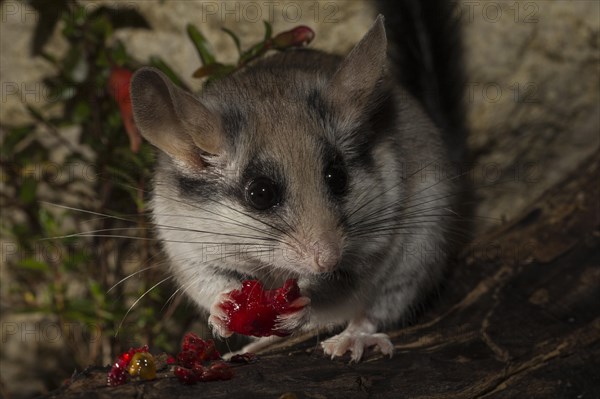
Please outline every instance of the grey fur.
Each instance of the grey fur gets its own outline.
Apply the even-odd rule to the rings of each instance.
[[[299,50],[273,55],[208,87],[198,97],[200,119],[189,110],[176,109],[183,95],[156,70],[146,68],[134,75],[131,92],[135,118],[145,138],[163,150],[156,173],[152,209],[158,234],[171,261],[171,269],[185,293],[202,309],[208,311],[219,294],[239,287],[242,278],[258,278],[268,286],[280,286],[286,278],[297,277],[303,294],[311,299],[310,316],[301,328],[342,326],[365,317],[379,328],[399,321],[420,298],[439,282],[444,267],[448,221],[451,215],[449,195],[453,191],[451,179],[430,174],[430,170],[448,162],[439,131],[407,91],[393,85],[386,68],[386,40],[381,17],[346,59],[311,50]],[[282,185],[282,204],[269,211],[255,211],[246,203],[244,192],[249,176],[266,175]],[[349,171],[349,186],[345,195],[336,197],[330,194],[322,174],[333,157],[341,157]],[[316,270],[314,251],[324,251],[331,267],[320,272]]]

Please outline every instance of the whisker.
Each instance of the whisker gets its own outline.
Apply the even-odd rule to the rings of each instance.
[[[147,267],[130,274],[111,286],[107,291],[107,293],[110,293],[114,288],[123,283],[130,278],[145,271],[158,267],[158,265],[155,265]]]
[[[349,213],[348,218],[352,216],[365,207],[371,203],[376,199],[386,194],[390,191],[394,189],[399,187],[404,184],[418,173],[430,165],[434,163],[434,161],[427,164],[420,169],[416,171],[405,179],[403,178],[399,179],[402,180],[381,193],[376,192],[378,191],[373,190],[373,197],[367,201],[366,201],[360,206],[356,209],[353,210]]]
[[[39,201],[39,203],[48,205],[60,208],[78,212],[90,214],[103,217],[108,218],[125,221],[135,223],[138,221],[128,219],[123,217],[116,216],[104,213],[92,211],[60,204],[44,201]]]
[[[236,234],[221,233],[217,232],[186,228],[160,224],[154,224],[157,226],[162,228],[169,229],[214,235],[260,240],[263,241],[276,241],[282,243],[286,243],[282,241],[274,238]],[[44,203],[61,208],[84,213],[120,220],[132,223],[138,223],[138,221],[132,220],[125,218],[88,210],[42,201]],[[55,237],[50,237],[40,238],[42,240],[77,237],[92,237],[89,235],[78,233]],[[134,238],[132,237],[122,236],[114,235],[116,236],[104,235],[94,235],[94,237],[119,238]],[[152,239],[144,238],[147,240],[154,240]]]
[[[195,204],[180,200],[175,198],[167,197],[163,195],[155,194],[156,196],[188,206],[198,210],[212,214],[230,221],[237,222],[237,221],[231,218],[217,213],[208,209],[199,206]],[[230,210],[235,211],[254,220],[266,225],[266,226],[278,231],[283,232],[282,230],[278,229],[263,221],[257,218],[240,211],[221,202],[215,200],[209,199],[211,201]],[[269,233],[268,231],[260,230],[260,232],[265,233]]]
[[[166,242],[179,243],[200,244],[223,245],[235,245],[254,246],[269,245],[264,243],[242,242],[226,242],[204,241],[198,241],[176,240],[153,238],[132,236],[112,234],[90,234],[76,233],[68,236],[58,237],[58,238],[81,237],[93,237],[110,238],[129,239],[141,241],[149,241]],[[237,237],[239,236],[228,234],[219,234],[222,235]],[[43,238],[39,240],[49,240],[55,238]]]
[[[117,330],[115,333],[115,337],[117,337],[120,330],[124,322],[128,315],[131,311],[137,304],[142,299],[150,292],[161,284],[170,279],[174,277],[172,276],[168,276],[154,285],[149,289],[144,292],[129,308],[123,317],[117,328]]]

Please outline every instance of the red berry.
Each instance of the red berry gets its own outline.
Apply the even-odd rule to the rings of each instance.
[[[195,384],[198,380],[197,376],[194,374],[192,370],[186,368],[180,367],[176,367],[174,371],[174,373],[177,377],[180,382],[184,384],[189,384],[187,385]]]
[[[178,364],[184,367],[189,368],[193,367],[194,363],[196,363],[197,359],[198,356],[197,356],[196,352],[189,350],[185,350],[180,352],[177,356]]]
[[[220,353],[218,352],[216,348],[213,340],[210,340],[206,341],[206,346],[204,350],[204,354],[202,358],[202,361],[213,360],[217,360],[221,359]]]
[[[180,354],[184,352],[190,352],[193,354],[188,354],[182,355],[183,359],[188,359],[187,363],[192,363],[195,361],[199,361],[216,360],[221,358],[220,354],[215,348],[214,341],[210,340],[205,341],[193,333],[187,333],[184,337],[182,345],[182,351]]]
[[[201,375],[205,372],[205,368],[203,367],[201,363],[197,362],[198,363],[195,363],[191,369],[192,371],[196,376],[199,379]]]
[[[203,340],[195,334],[190,332],[185,335],[181,347],[182,350],[178,353],[176,359],[172,358],[170,365],[176,362],[179,366],[174,369],[174,373],[182,383],[189,384],[194,384],[198,381],[205,381],[223,378],[216,378],[217,372],[212,372],[208,374],[211,379],[206,379],[202,376],[211,369],[204,366],[202,362],[217,360],[221,359],[219,352],[217,351],[213,340]],[[169,359],[166,361],[169,363]]]
[[[228,365],[223,362],[216,362],[211,365],[209,369],[204,371],[199,378],[200,381],[205,381],[228,380],[233,377],[233,371]]]
[[[234,290],[229,293],[230,301],[225,302],[222,307],[227,316],[228,328],[232,331],[245,335],[262,336],[276,335],[281,336],[290,335],[287,331],[275,330],[275,323],[278,315],[285,314],[298,309],[290,307],[290,304],[301,296],[296,280],[290,279],[279,289],[265,291],[261,283],[255,280],[243,281],[241,290]]]

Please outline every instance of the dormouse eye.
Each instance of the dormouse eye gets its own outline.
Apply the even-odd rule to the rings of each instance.
[[[348,178],[346,170],[343,164],[339,163],[333,163],[326,168],[325,173],[325,180],[332,193],[337,196],[344,194],[347,188]]]
[[[270,179],[266,177],[259,177],[254,179],[247,185],[246,192],[246,199],[251,206],[258,210],[266,210],[278,204],[280,199],[279,196],[279,190],[276,184]]]

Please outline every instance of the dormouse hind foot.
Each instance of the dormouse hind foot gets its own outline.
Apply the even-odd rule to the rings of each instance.
[[[349,351],[351,352],[351,362],[359,362],[367,348],[374,346],[378,347],[381,353],[387,355],[391,358],[393,354],[393,346],[388,335],[381,333],[375,333],[376,329],[375,325],[367,319],[362,319],[351,322],[343,332],[328,339],[321,343],[324,353],[332,358],[342,356]]]

